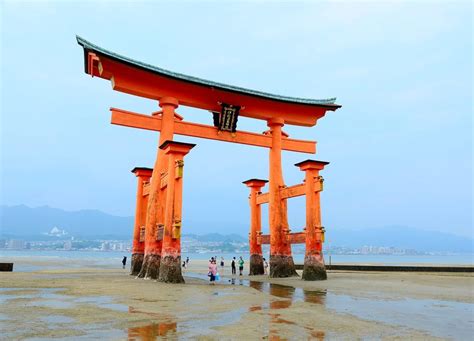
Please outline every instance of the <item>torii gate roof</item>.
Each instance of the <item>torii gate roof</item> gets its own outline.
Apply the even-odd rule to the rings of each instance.
[[[225,84],[207,80],[170,71],[117,54],[100,47],[76,35],[78,44],[84,48],[84,62],[85,72],[93,76],[97,76],[111,81],[113,89],[119,91],[139,96],[158,100],[162,97],[167,96],[173,97],[179,100],[180,104],[212,111],[220,111],[220,103],[226,103],[242,107],[239,115],[248,117],[266,120],[273,118],[283,118],[286,124],[309,126],[315,125],[318,118],[323,117],[327,110],[334,111],[342,106],[335,104],[336,98],[322,99],[312,99],[283,96]]]

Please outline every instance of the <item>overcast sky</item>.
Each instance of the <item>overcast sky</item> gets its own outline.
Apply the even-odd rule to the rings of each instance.
[[[310,157],[332,162],[324,171],[325,189],[322,196],[323,224],[328,229],[382,228],[395,225],[450,232],[462,235],[472,235],[472,113],[472,2],[383,2],[283,3],[243,2],[224,5],[220,2],[170,4],[146,2],[28,3],[1,1],[1,87],[1,205],[47,205],[68,210],[97,209],[113,214],[128,216],[134,214],[136,179],[129,171],[136,166],[153,166],[159,133],[110,125],[109,106],[144,113],[156,112],[158,103],[113,91],[109,82],[86,75],[83,70],[83,54],[75,39],[76,33],[98,45],[132,58],[175,71],[212,80],[283,95],[313,98],[335,97],[343,107],[336,112],[330,112],[312,128],[284,126],[292,138],[318,140],[318,155],[283,152],[283,163],[286,185],[302,182],[303,175],[293,164]],[[240,182],[249,178],[268,178],[268,149],[177,136],[175,140],[198,143],[185,160],[184,219],[185,233],[223,232],[247,233],[249,216],[247,188]],[[304,227],[304,197],[289,201],[289,220],[294,232]],[[212,116],[207,112],[181,106],[177,111],[189,121],[212,124]],[[240,118],[238,129],[261,132],[267,129],[265,122]],[[268,226],[264,206],[264,229]]]

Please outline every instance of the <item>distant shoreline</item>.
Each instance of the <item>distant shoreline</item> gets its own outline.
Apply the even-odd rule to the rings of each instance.
[[[422,265],[443,266],[441,265],[459,266],[474,265],[474,254],[440,255],[339,255],[325,254],[325,260],[326,264],[360,264],[383,265]],[[78,251],[56,250],[48,251],[26,250],[14,250],[0,249],[0,260],[7,261],[18,257],[22,259],[29,258],[41,258],[45,259],[49,258],[72,259],[87,259],[93,261],[97,261],[104,265],[113,266],[124,256],[130,257],[130,251]],[[224,257],[225,262],[229,262],[234,257],[243,257],[248,260],[248,252],[232,253],[188,253],[182,252],[182,258],[188,257],[192,260],[207,260],[215,256],[219,257]],[[304,254],[293,254],[295,263],[303,263],[304,259]],[[268,257],[268,253],[263,256]]]

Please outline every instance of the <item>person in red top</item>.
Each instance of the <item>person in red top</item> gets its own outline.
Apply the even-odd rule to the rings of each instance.
[[[210,259],[209,266],[208,265],[210,280],[210,284],[215,285],[215,281],[217,272],[217,267],[216,260],[213,258]]]

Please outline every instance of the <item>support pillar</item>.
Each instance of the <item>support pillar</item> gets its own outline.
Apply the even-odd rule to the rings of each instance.
[[[145,247],[145,254],[143,264],[139,276],[150,279],[158,279],[161,258],[163,223],[164,219],[165,193],[161,185],[163,175],[166,171],[168,166],[167,157],[162,149],[158,148],[157,155],[153,170],[150,186],[147,210],[146,226]],[[175,98],[167,97],[160,98],[159,104],[162,109],[161,115],[162,125],[158,146],[161,146],[165,141],[173,139],[174,132],[175,110],[178,106],[178,102]]]
[[[143,261],[145,245],[144,238],[148,197],[143,195],[143,188],[145,183],[148,182],[152,174],[153,169],[140,167],[136,167],[131,171],[137,176],[137,194],[136,203],[135,222],[133,234],[131,268],[130,275],[138,275],[141,269]]]
[[[291,245],[288,238],[290,231],[288,226],[287,213],[287,201],[282,199],[280,190],[285,186],[283,178],[281,161],[282,139],[282,127],[285,121],[281,118],[273,118],[267,121],[272,139],[272,146],[270,150],[269,181],[269,216],[270,238],[270,276],[275,278],[284,277],[297,276],[291,250]]]
[[[320,192],[323,190],[323,178],[319,175],[319,171],[324,169],[328,162],[312,160],[307,160],[296,164],[305,174],[306,204],[306,249],[302,279],[311,281],[318,280],[327,280],[327,275],[323,255],[322,247],[324,240],[324,229],[321,225]]]
[[[166,194],[166,201],[164,219],[164,228],[161,257],[161,262],[158,280],[162,282],[171,283],[184,283],[184,279],[181,271],[181,249],[180,245],[182,213],[182,193],[183,169],[184,165],[183,158],[196,144],[191,144],[172,141],[166,141],[160,147],[168,157],[168,165],[164,183],[167,187]]]
[[[250,194],[249,199],[251,220],[249,237],[250,255],[250,270],[249,275],[260,275],[264,274],[264,268],[262,251],[262,247],[258,237],[261,235],[261,205],[257,205],[257,195],[260,193],[261,189],[268,181],[259,179],[250,179],[242,183],[246,184],[250,189]]]

